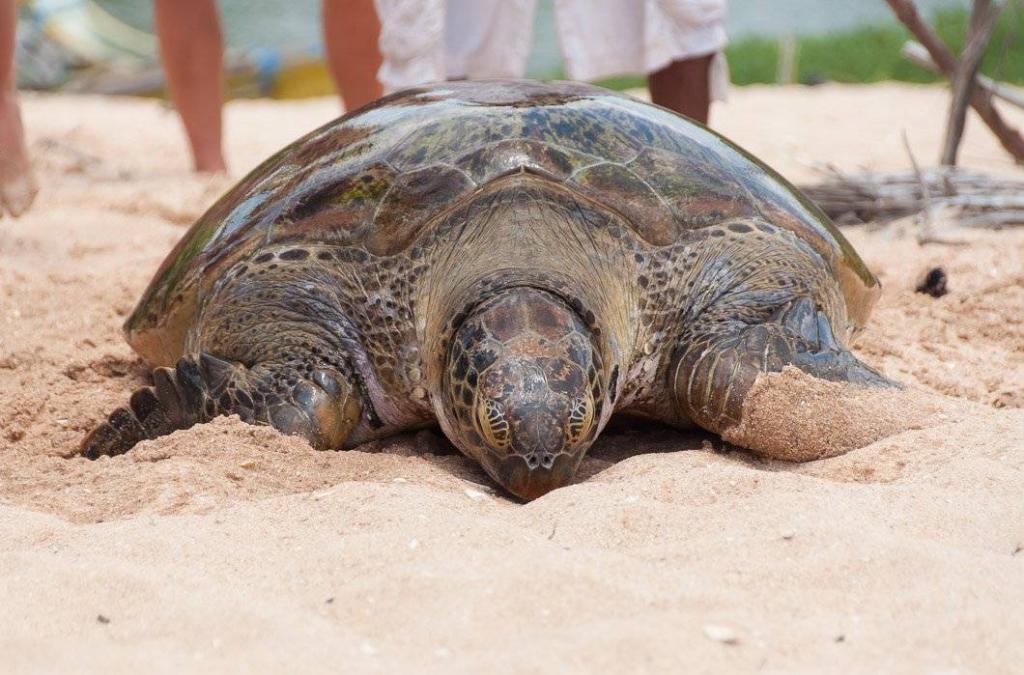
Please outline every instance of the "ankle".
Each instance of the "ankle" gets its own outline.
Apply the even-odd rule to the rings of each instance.
[[[207,173],[211,174],[222,173],[226,173],[226,164],[222,156],[218,155],[217,156],[203,157],[202,158],[196,157],[194,161],[194,171],[198,173]]]

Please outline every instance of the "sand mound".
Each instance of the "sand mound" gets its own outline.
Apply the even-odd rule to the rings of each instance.
[[[845,403],[838,416],[832,384],[809,389],[793,371],[764,378],[757,391],[760,412],[730,439],[771,431],[779,453],[815,440],[814,454],[839,456],[801,464],[761,459],[711,435],[655,429],[617,431],[602,438],[582,467],[580,482],[522,506],[492,489],[486,476],[432,431],[399,437],[351,452],[318,453],[296,440],[228,418],[145,443],[128,455],[91,462],[72,456],[83,433],[146,381],[146,372],[117,330],[164,254],[229,181],[190,177],[176,119],[154,102],[30,96],[25,113],[42,192],[34,209],[19,221],[0,220],[0,654],[7,669],[145,671],[544,670],[1015,672],[1024,658],[1024,232],[966,233],[967,246],[919,246],[900,228],[850,230],[849,237],[885,285],[885,294],[857,349],[860,357],[910,388]],[[808,179],[807,159],[898,169],[905,163],[899,130],[906,125],[919,158],[937,147],[947,95],[932,87],[826,87],[811,89],[743,89],[715,116],[718,127],[796,179]],[[335,114],[333,101],[294,104],[238,103],[228,108],[229,156],[237,173]],[[971,125],[963,155],[970,164],[1009,168],[981,127]],[[948,272],[950,294],[936,299],[913,292],[918,274],[938,264]],[[780,395],[796,384],[805,394],[797,401]],[[836,421],[828,430],[815,423],[825,411]]]
[[[882,389],[818,380],[793,367],[787,367],[782,372],[760,375],[744,403],[742,422],[721,434],[725,440],[772,458],[793,461],[805,461],[830,457],[864,446],[899,433],[944,423],[958,409],[965,415],[985,413],[957,403],[950,399],[914,389]]]

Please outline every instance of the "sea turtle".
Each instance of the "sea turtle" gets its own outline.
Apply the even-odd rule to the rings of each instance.
[[[154,386],[139,390],[81,443],[85,457],[123,453],[139,442],[228,413],[305,437],[315,448],[345,448],[399,432],[438,424],[449,440],[518,498],[531,499],[568,482],[613,412],[721,432],[741,420],[744,398],[758,374],[792,365],[818,378],[883,386],[889,381],[853,357],[845,345],[865,322],[880,284],[826,216],[777,174],[723,137],[670,111],[586,84],[515,82],[448,82],[393,94],[312,132],[264,162],[206,212],[169,254],[125,326],[128,342],[154,368]]]

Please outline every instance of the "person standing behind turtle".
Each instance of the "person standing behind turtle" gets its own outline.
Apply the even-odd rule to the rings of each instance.
[[[729,82],[723,51],[727,40],[725,28],[726,0],[554,0],[555,19],[569,79],[589,82],[616,75],[646,73],[652,101],[706,124],[711,100],[723,100]],[[382,28],[379,42],[384,61],[378,75],[386,93],[428,82],[458,79],[522,78],[526,70],[536,0],[377,0],[376,5]]]
[[[523,78],[529,53],[535,0],[324,0],[322,6],[324,41],[328,65],[349,112],[387,93],[422,84],[453,79]],[[555,0],[555,15],[569,79],[591,81],[622,74],[646,73],[653,102],[707,124],[711,99],[723,99],[729,81],[724,58],[726,0]],[[155,0],[156,26],[171,98],[182,116],[197,172],[223,172],[221,105],[223,85],[223,45],[215,0]]]
[[[17,13],[15,0],[0,0],[0,217],[6,214],[16,217],[26,210],[34,199],[37,189],[28,160],[17,94],[14,66],[15,36]]]
[[[215,0],[154,0],[155,21],[161,57],[171,98],[182,119],[192,152],[195,170],[199,172],[220,172],[226,169],[222,146],[223,42]],[[354,110],[383,94],[375,76],[381,59],[377,47],[379,27],[372,0],[324,0],[322,7],[323,28],[327,65],[340,91],[346,110]]]

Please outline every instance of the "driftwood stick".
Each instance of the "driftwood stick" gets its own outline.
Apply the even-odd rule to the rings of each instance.
[[[961,226],[972,228],[995,229],[1002,229],[1008,227],[1017,227],[1024,226],[1024,210],[1016,211],[1001,211],[985,213],[961,218],[959,222]]]
[[[1016,107],[1024,109],[1024,90],[1018,87],[994,80],[982,74],[977,74],[975,80],[975,86],[988,91],[992,96],[1000,99]],[[919,42],[909,41],[903,45],[901,52],[904,57],[911,62],[927,70],[942,75],[941,71],[931,58],[927,50]]]
[[[959,64],[956,59],[932,30],[921,18],[912,0],[885,0],[898,18],[915,36],[928,51],[932,59],[947,78],[954,79]],[[1020,163],[1024,163],[1024,139],[1019,132],[1008,125],[994,106],[990,92],[980,88],[975,88],[970,97],[970,104],[997,137],[1004,148]]]
[[[969,97],[974,89],[976,76],[996,22],[1005,5],[999,2],[992,4],[990,0],[974,0],[967,38],[956,73],[952,80],[952,96],[943,148],[940,160],[940,164],[954,166],[964,129]]]
[[[917,240],[919,244],[923,244],[928,240],[933,238],[932,231],[932,212],[933,207],[929,189],[927,183],[924,179],[918,164],[909,143],[905,128],[902,134],[903,143],[919,185],[923,204],[921,226],[917,234]]]
[[[862,222],[874,220],[884,221],[920,213],[926,219],[931,216],[931,224],[926,221],[917,233],[921,243],[939,241],[934,235],[936,213],[958,214],[957,220],[985,216],[970,222],[972,227],[1003,226],[1018,223],[1020,213],[1024,212],[1024,181],[975,173],[948,167],[916,168],[912,171],[899,173],[867,173],[848,175],[834,169],[829,170],[824,183],[802,187],[803,191],[831,217],[842,221],[854,216]]]
[[[961,207],[974,210],[1014,210],[1019,211],[1024,210],[1024,196],[1017,194],[992,194],[988,195],[977,194],[973,195],[956,195],[941,199],[939,203],[945,207]]]

